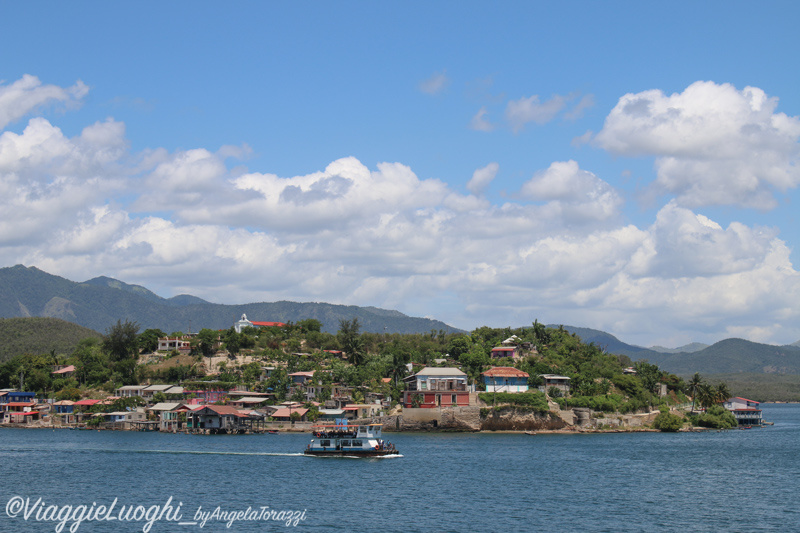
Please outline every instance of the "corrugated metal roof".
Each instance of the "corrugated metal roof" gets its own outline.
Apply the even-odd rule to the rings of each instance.
[[[528,373],[512,367],[493,367],[482,374],[489,377],[529,377]]]

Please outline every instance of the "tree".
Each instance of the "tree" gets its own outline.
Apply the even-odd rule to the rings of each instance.
[[[731,396],[730,392],[726,383],[719,383],[716,388],[715,394],[717,403],[722,403],[728,400]]]
[[[144,353],[152,353],[156,351],[158,347],[158,339],[167,336],[161,329],[147,329],[139,335],[138,340],[139,348],[141,348]]]
[[[364,362],[363,343],[360,334],[360,323],[355,316],[352,320],[340,319],[340,327],[337,336],[343,351],[346,353],[350,361],[354,365],[359,365]]]
[[[138,335],[139,325],[135,322],[131,322],[127,320],[123,323],[119,319],[116,324],[108,329],[103,341],[103,349],[110,357],[112,361],[122,361],[126,359],[136,359],[138,356]]]
[[[238,354],[241,348],[242,344],[242,335],[236,332],[232,326],[225,334],[223,338],[225,345],[225,347],[230,354],[234,355]]]
[[[205,356],[209,356],[213,355],[215,346],[218,341],[219,333],[211,329],[203,328],[198,333],[193,341],[196,345],[197,349]]]
[[[697,402],[701,407],[708,408],[716,404],[716,389],[708,383],[704,382],[697,386]]]
[[[311,318],[302,320],[297,323],[303,333],[317,332],[317,333],[321,332],[322,324],[319,320]]]
[[[696,396],[698,388],[703,382],[703,380],[699,373],[695,373],[690,380],[688,384],[689,389],[692,397],[692,411],[694,411]]]

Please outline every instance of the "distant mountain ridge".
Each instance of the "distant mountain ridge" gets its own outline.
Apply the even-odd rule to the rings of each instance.
[[[687,351],[658,351],[624,343],[612,335],[598,330],[571,326],[563,326],[566,330],[576,334],[585,343],[593,342],[609,353],[626,355],[634,361],[645,359],[665,370],[680,375],[689,375],[697,372],[704,374],[752,373],[759,374],[800,374],[800,347],[797,342],[791,345],[779,346],[756,343],[742,339],[726,339],[709,346],[695,343],[684,346]],[[706,346],[701,349],[695,349],[700,346]]]
[[[120,320],[136,321],[143,330],[147,328],[158,328],[166,331],[197,331],[202,328],[229,329],[244,313],[252,320],[296,322],[310,317],[323,323],[323,331],[334,333],[338,330],[340,319],[358,318],[363,332],[414,333],[426,333],[432,330],[454,332],[459,330],[440,321],[424,318],[410,317],[398,311],[375,308],[319,303],[278,302],[235,305],[214,304],[190,295],[180,295],[168,299],[160,297],[146,288],[103,276],[80,283],[47,273],[35,267],[16,266],[0,268],[0,317],[54,317],[78,324],[96,331],[103,332]]]

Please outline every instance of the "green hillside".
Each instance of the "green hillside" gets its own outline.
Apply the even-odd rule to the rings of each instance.
[[[7,360],[19,354],[42,354],[49,353],[54,350],[57,355],[72,353],[80,340],[90,337],[101,338],[100,334],[90,329],[62,320],[54,318],[0,318],[0,362]]]
[[[234,305],[213,304],[189,295],[183,295],[165,299],[140,286],[132,285],[104,276],[80,283],[46,273],[36,268],[19,265],[0,269],[0,317],[26,317],[45,316],[63,319],[103,333],[119,320],[137,322],[142,329],[157,328],[166,332],[179,331],[198,331],[202,328],[217,329],[228,329],[245,313],[250,320],[294,322],[313,317],[323,324],[323,331],[333,333],[338,330],[340,320],[358,318],[364,332],[381,333],[426,333],[432,330],[451,332],[461,331],[440,321],[408,316],[396,311],[375,308],[315,303],[281,302]]]

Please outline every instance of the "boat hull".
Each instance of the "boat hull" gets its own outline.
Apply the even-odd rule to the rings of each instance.
[[[303,454],[314,456],[328,456],[351,457],[374,457],[394,455],[398,455],[400,453],[396,450],[324,450],[305,450]]]

